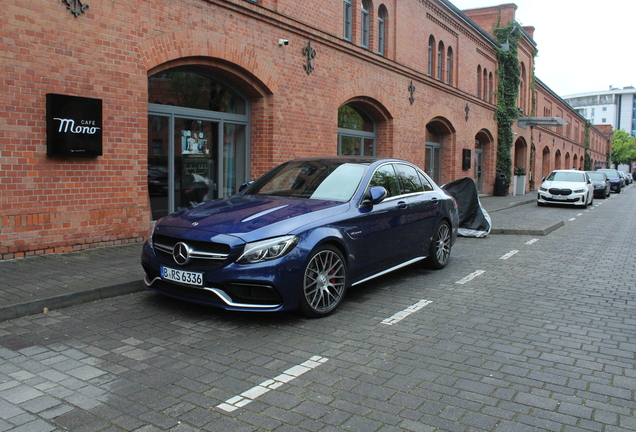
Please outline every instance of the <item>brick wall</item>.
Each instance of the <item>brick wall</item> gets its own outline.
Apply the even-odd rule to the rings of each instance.
[[[208,69],[233,82],[251,97],[250,126],[251,178],[290,158],[311,155],[332,155],[337,153],[337,108],[353,100],[362,105],[376,118],[378,155],[402,157],[424,167],[426,125],[433,122],[444,132],[442,183],[474,174],[461,169],[461,149],[473,149],[477,134],[484,144],[484,193],[491,193],[495,176],[496,132],[494,99],[477,93],[477,70],[497,71],[496,54],[491,42],[461,21],[443,5],[433,0],[386,0],[387,18],[386,55],[377,55],[377,12],[381,2],[372,2],[369,50],[360,47],[360,2],[354,0],[352,42],[343,41],[343,0],[304,2],[293,0],[259,0],[258,5],[244,0],[206,0],[91,2],[87,10],[75,18],[63,2],[43,0],[4,0],[0,28],[0,120],[0,258],[4,259],[143,240],[150,222],[147,183],[148,76],[183,64]],[[103,156],[92,158],[46,157],[45,94],[56,93],[103,99]],[[453,51],[453,71],[450,85],[427,73],[429,36]],[[302,48],[310,41],[316,52],[312,74],[305,73]],[[413,104],[409,100],[411,82],[415,88]],[[280,38],[290,40],[289,46],[278,46]],[[529,131],[520,131],[530,143]]]

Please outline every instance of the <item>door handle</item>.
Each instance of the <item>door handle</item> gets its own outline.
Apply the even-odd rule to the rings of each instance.
[[[397,203],[397,207],[401,209],[405,209],[408,208],[408,203],[404,201],[400,201]]]

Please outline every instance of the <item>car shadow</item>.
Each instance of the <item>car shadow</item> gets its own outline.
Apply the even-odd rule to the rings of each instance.
[[[288,325],[292,326],[301,322],[313,321],[317,318],[309,318],[297,311],[269,312],[256,312],[230,311],[214,306],[183,300],[152,291],[146,291],[143,299],[144,307],[152,308],[162,314],[169,315],[188,322],[214,321],[223,323],[227,325],[246,326],[259,325],[277,327]],[[349,288],[342,303],[331,316],[335,316],[348,310],[347,305],[361,304],[383,297],[383,291],[392,289],[397,285],[408,282],[414,278],[424,277],[438,270],[429,269],[424,263],[416,263]],[[449,265],[453,264],[451,258]]]

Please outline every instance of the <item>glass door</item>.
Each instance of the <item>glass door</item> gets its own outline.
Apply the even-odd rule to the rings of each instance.
[[[216,176],[218,161],[218,145],[219,123],[215,122],[176,117],[174,129],[174,177],[175,181],[174,188],[174,210],[198,205],[219,197]]]
[[[148,152],[148,189],[152,220],[156,220],[170,213],[170,197],[174,186],[170,168],[169,156],[170,148],[170,116],[149,115]]]
[[[432,178],[434,182],[440,185],[441,173],[441,146],[433,144],[427,143],[425,150],[425,165],[424,169],[427,175]]]
[[[195,206],[208,201],[237,193],[240,185],[248,180],[247,125],[185,116],[154,114],[149,115],[148,176],[148,187],[152,218],[156,220],[179,209]]]
[[[483,162],[483,150],[476,147],[474,155],[475,159],[474,164],[474,175],[477,192],[480,193],[482,192],[483,182],[482,170]]]

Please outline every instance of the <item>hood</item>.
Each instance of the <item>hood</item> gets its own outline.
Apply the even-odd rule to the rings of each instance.
[[[159,224],[163,227],[181,228],[186,230],[193,229],[219,234],[224,234],[239,237],[246,241],[265,238],[292,233],[301,227],[308,224],[345,211],[349,208],[349,203],[311,199],[256,195],[237,195],[201,205],[193,209],[172,214],[163,218]]]

